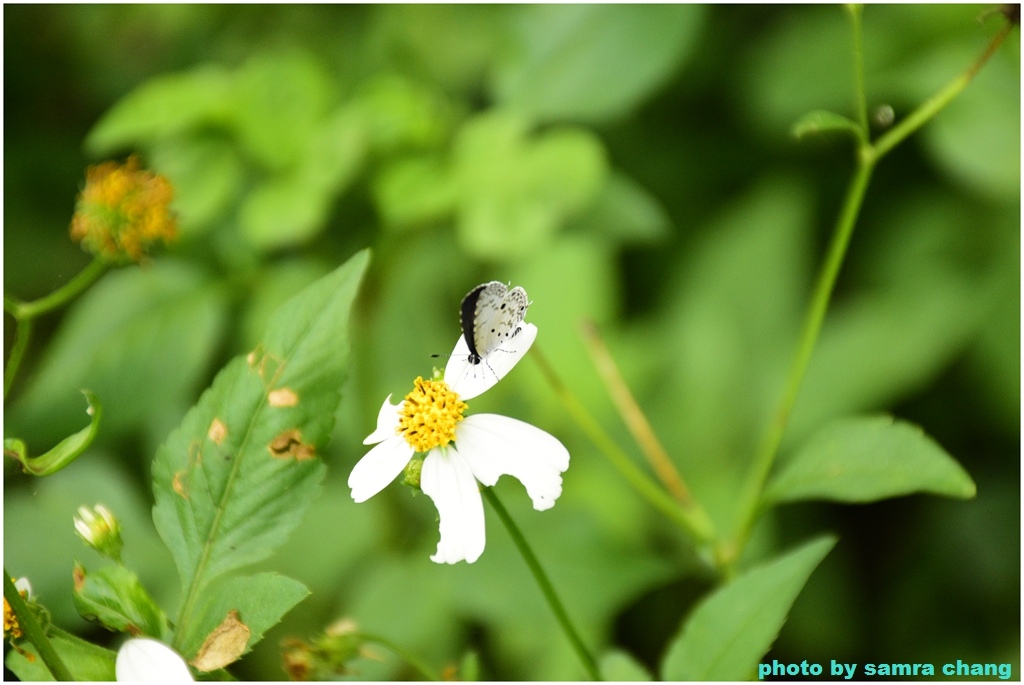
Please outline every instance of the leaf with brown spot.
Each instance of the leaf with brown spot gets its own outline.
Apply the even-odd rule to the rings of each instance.
[[[291,429],[280,434],[273,439],[268,446],[271,455],[279,459],[293,458],[300,461],[313,459],[316,455],[314,445],[303,444],[301,433],[296,429]]]
[[[271,407],[292,407],[298,404],[299,399],[297,394],[291,388],[279,388],[268,393],[268,402]]]
[[[220,624],[207,637],[192,663],[199,670],[207,672],[222,668],[238,660],[245,650],[251,633],[250,629],[241,621],[237,610],[231,610]]]
[[[219,418],[215,418],[211,423],[207,435],[210,440],[219,446],[227,436],[227,425]]]
[[[326,468],[316,451],[329,440],[348,367],[347,351],[351,308],[369,260],[365,251],[284,303],[271,317],[258,346],[228,363],[159,449],[153,464],[154,521],[176,564],[181,581],[181,609],[176,628],[175,643],[187,661],[195,658],[208,635],[235,608],[256,637],[259,625],[274,625],[292,604],[275,603],[271,592],[262,596],[274,610],[265,612],[247,600],[242,587],[228,597],[214,596],[223,583],[234,579],[233,572],[267,558],[290,536],[319,492]],[[286,389],[302,400],[285,410],[270,406],[268,399],[271,390]],[[230,429],[219,445],[217,421]],[[287,405],[289,394],[273,396]]]

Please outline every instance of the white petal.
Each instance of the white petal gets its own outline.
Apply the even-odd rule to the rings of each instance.
[[[19,593],[24,593],[28,599],[32,599],[32,589],[29,580],[25,577],[21,577],[16,580],[14,584],[16,589]]]
[[[362,443],[367,445],[379,443],[386,439],[396,435],[396,430],[399,424],[399,412],[405,400],[396,405],[390,404],[391,394],[385,400],[378,414],[377,425],[374,431]]]
[[[444,377],[446,382],[459,396],[461,400],[468,400],[481,394],[490,388],[507,375],[531,347],[537,336],[537,329],[535,325],[523,322],[519,325],[515,334],[504,343],[487,355],[477,365],[469,362],[470,352],[464,336],[460,336],[446,366]]]
[[[468,464],[453,448],[431,450],[424,462],[421,474],[421,488],[433,501],[438,511],[440,520],[440,539],[436,552],[430,559],[435,562],[453,564],[463,560],[473,564],[482,553],[485,546],[485,534],[483,504],[478,485]]]
[[[393,435],[374,447],[354,466],[347,483],[352,490],[352,499],[358,503],[363,502],[379,492],[396,478],[409,462],[414,453],[413,447],[402,437]]]
[[[131,638],[122,645],[116,657],[115,668],[117,681],[182,682],[194,680],[184,660],[174,651],[159,641],[147,638]]]
[[[569,453],[560,441],[549,434],[525,422],[495,414],[478,414],[467,417],[457,425],[455,443],[460,454],[469,464],[476,478],[486,486],[494,485],[500,476],[507,474],[516,478],[525,486],[536,510],[544,510],[553,506],[562,489],[561,473],[569,467]]]

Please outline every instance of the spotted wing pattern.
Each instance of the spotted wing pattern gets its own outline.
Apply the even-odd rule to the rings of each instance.
[[[488,355],[517,333],[526,313],[529,303],[525,290],[518,286],[510,290],[502,282],[493,281],[476,287],[464,298],[461,307],[461,325],[470,353],[471,364],[478,364]]]

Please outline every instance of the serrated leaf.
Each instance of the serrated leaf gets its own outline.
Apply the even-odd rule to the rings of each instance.
[[[76,564],[74,571],[74,586],[73,601],[80,615],[88,620],[97,620],[112,631],[129,633],[134,636],[144,635],[163,641],[167,639],[169,626],[164,612],[156,605],[142,586],[136,574],[120,565],[108,566],[93,572],[87,572],[83,566]]]
[[[829,536],[814,540],[783,556],[743,573],[705,598],[686,619],[681,634],[670,643],[662,664],[662,679],[670,681],[729,680],[745,680],[751,678],[759,661],[770,648],[785,621],[790,608],[812,572],[835,544],[836,538]]]
[[[296,526],[318,490],[325,468],[317,455],[328,440],[347,367],[349,312],[370,255],[365,250],[285,303],[271,319],[261,343],[252,352],[229,363],[158,452],[153,468],[156,527],[174,557],[184,589],[179,631],[189,635],[205,587],[225,573],[268,556]]]
[[[808,135],[837,132],[850,134],[856,139],[860,138],[862,134],[859,126],[848,118],[826,110],[817,110],[808,113],[803,116],[793,125],[791,133],[795,138],[800,139]]]
[[[917,426],[885,416],[846,418],[832,422],[811,437],[803,447],[784,463],[768,484],[764,497],[771,502],[817,499],[862,503],[919,492],[925,492],[959,498],[972,498],[977,489],[969,475],[955,460]]]
[[[115,653],[68,634],[49,635],[51,644],[58,653],[72,675],[79,681],[115,681]],[[31,660],[13,648],[7,655],[5,665],[23,682],[55,681],[33,644],[26,642],[18,646],[32,656]]]
[[[54,447],[38,457],[28,457],[26,444],[20,439],[12,438],[3,440],[5,455],[11,456],[21,463],[24,472],[39,476],[50,475],[70,464],[88,448],[97,434],[102,416],[102,405],[94,393],[83,389],[88,403],[87,413],[92,417],[89,425],[64,439]]]
[[[109,110],[90,132],[86,140],[86,149],[96,154],[106,154],[124,148],[152,142],[206,123],[224,121],[230,112],[230,95],[233,76],[226,70],[218,66],[203,66],[191,71],[153,78],[124,97]]]
[[[181,652],[189,662],[206,671],[224,667],[252,649],[262,638],[264,633],[280,621],[284,614],[310,593],[301,582],[272,573],[262,573],[251,576],[234,577],[215,584],[205,596],[205,603],[198,609],[194,620],[183,628],[183,634],[178,636],[177,643],[181,645]],[[246,637],[241,649],[226,663],[215,663],[213,650],[223,648],[223,644],[244,633]]]

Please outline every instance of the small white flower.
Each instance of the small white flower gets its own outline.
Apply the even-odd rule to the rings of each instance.
[[[27,600],[31,601],[33,597],[30,582],[26,577],[22,577],[15,580],[14,584],[17,591],[24,596]]]
[[[148,638],[131,638],[124,643],[117,654],[115,665],[116,681],[171,682],[185,682],[194,680],[183,658],[161,642]]]
[[[445,376],[454,371],[456,380],[450,387],[445,381],[416,379],[415,388],[400,404],[392,405],[388,396],[379,413],[376,429],[363,442],[376,445],[355,466],[348,480],[355,502],[363,502],[382,490],[401,473],[416,453],[425,453],[420,476],[420,487],[433,501],[440,516],[440,541],[432,560],[439,563],[474,562],[485,549],[484,507],[477,482],[492,487],[503,474],[512,475],[524,485],[536,511],[550,509],[562,492],[562,476],[569,464],[569,452],[555,437],[525,422],[494,414],[463,416],[466,406],[461,388],[468,387],[470,397],[480,394],[504,376],[532,344],[537,328],[524,323],[524,342],[508,352],[508,360],[495,356],[496,373],[485,379],[466,368],[467,362],[449,362]],[[461,337],[455,353],[465,340]]]

